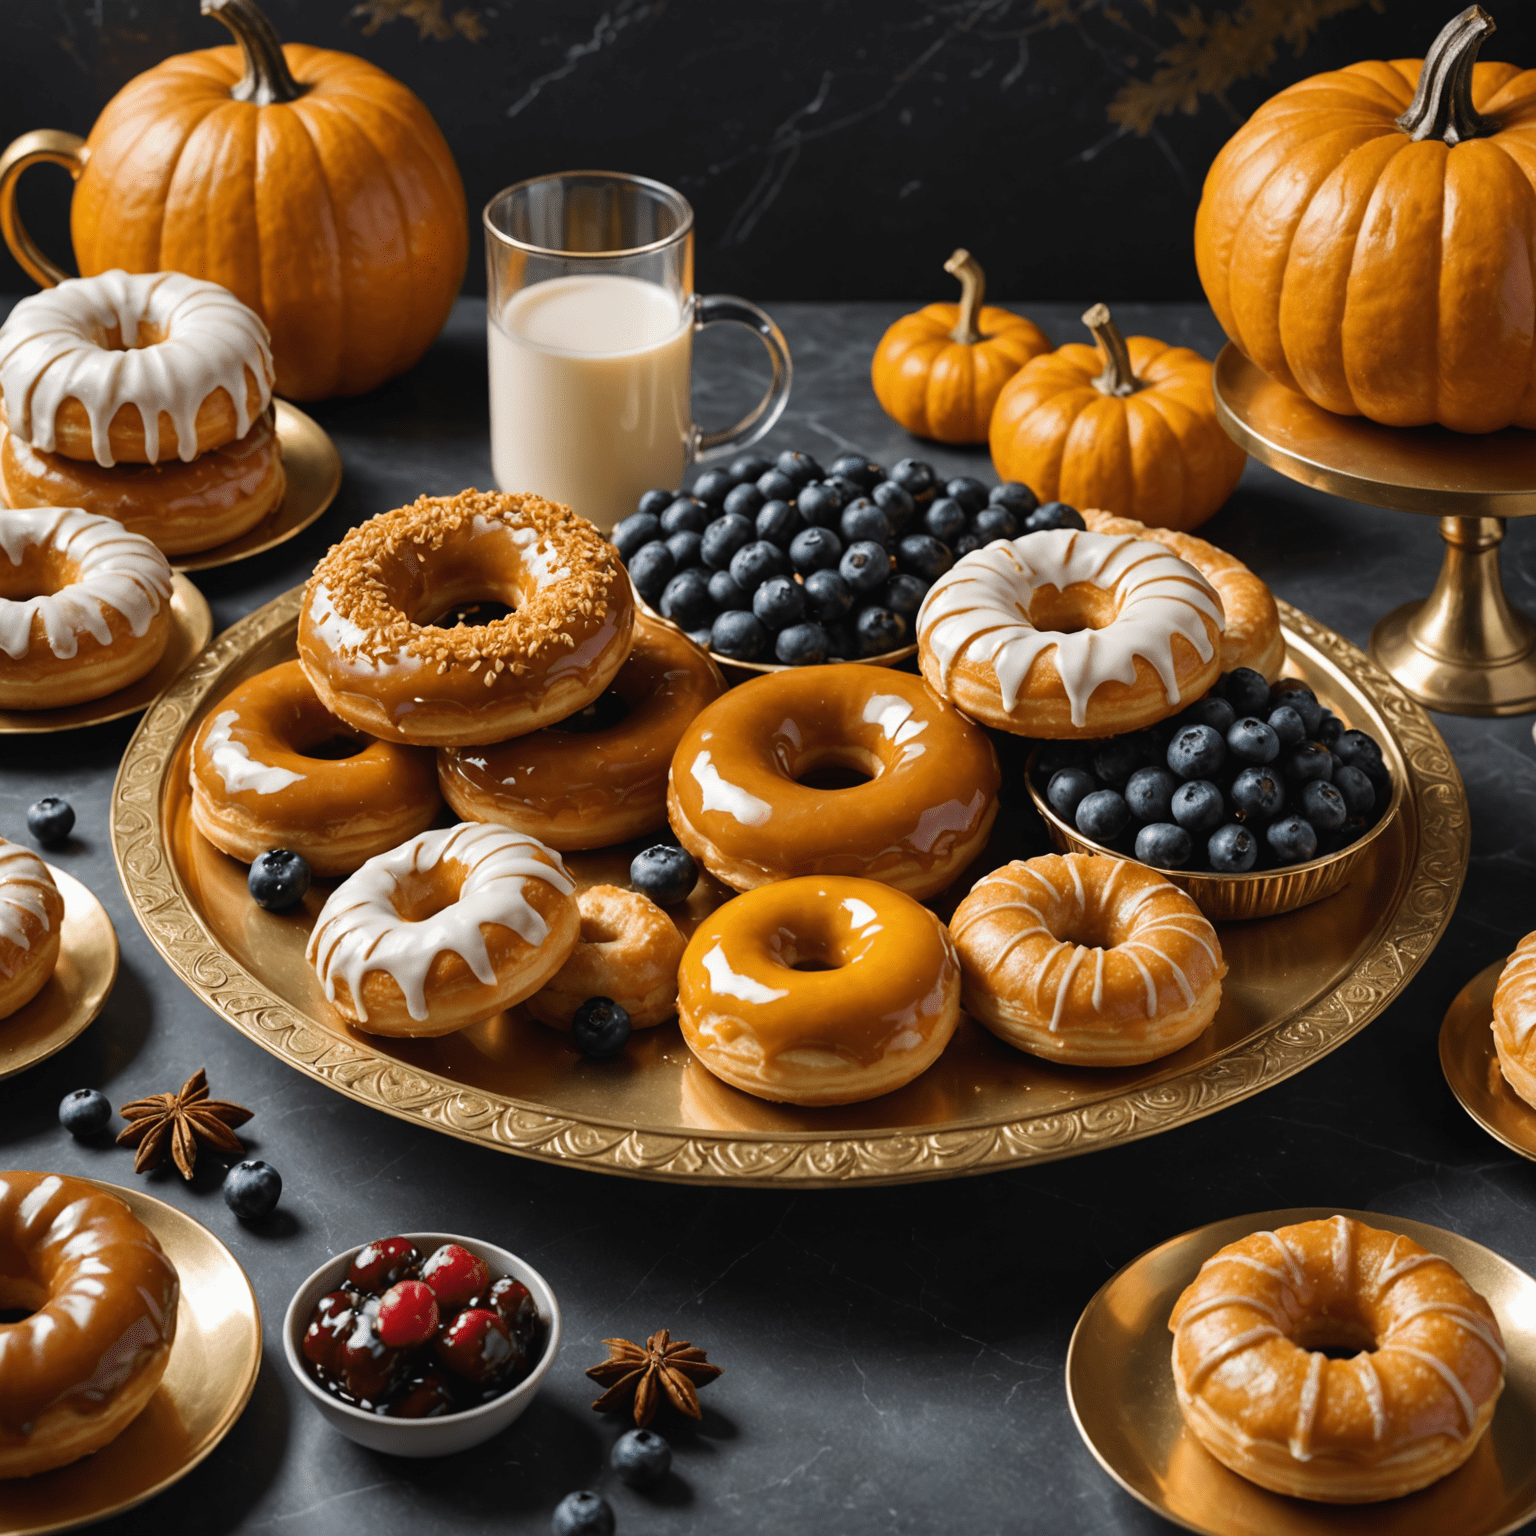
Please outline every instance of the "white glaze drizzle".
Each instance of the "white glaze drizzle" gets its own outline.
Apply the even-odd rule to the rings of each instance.
[[[1206,1315],[1229,1306],[1243,1306],[1258,1312],[1279,1328],[1281,1320],[1270,1303],[1260,1297],[1236,1292],[1222,1292],[1190,1306],[1181,1315],[1178,1330]]]
[[[119,612],[136,638],[145,634],[159,609],[172,595],[172,574],[165,556],[147,538],[131,533],[115,520],[71,508],[37,508],[0,511],[0,549],[13,566],[21,565],[28,547],[51,548],[77,568],[76,580],[58,591],[21,600],[0,599],[0,652],[16,661],[28,655],[34,617],[40,617],[46,641],[54,656],[65,660],[77,655],[80,636],[88,634],[105,646],[113,640],[106,608]]]
[[[261,411],[269,404],[274,376],[268,333],[259,316],[220,285],[172,272],[133,274],[113,269],[89,278],[72,279],[18,302],[0,331],[0,384],[12,430],[42,452],[56,451],[56,412],[70,397],[79,401],[89,417],[95,462],[111,468],[110,425],[119,408],[132,403],[142,416],[146,456],[151,464],[161,460],[159,418],[163,411],[175,425],[178,457],[190,463],[198,454],[197,414],[205,399],[222,386],[234,405],[237,437],[244,437],[251,427],[246,369],[258,383]],[[152,346],[135,346],[141,323],[159,328],[164,339]],[[117,327],[127,349],[105,350],[106,335]]]
[[[234,794],[249,791],[260,795],[273,794],[305,779],[305,775],[288,769],[264,764],[252,758],[246,743],[234,741],[231,734],[240,717],[238,710],[228,709],[213,717],[201,742],[213,769],[219,774],[228,792]]]
[[[764,824],[772,817],[772,805],[725,779],[713,763],[711,753],[706,750],[698,753],[688,770],[700,789],[702,812],[714,811],[727,814],[742,825],[757,827]]]
[[[1390,1348],[1392,1352],[1407,1355],[1430,1367],[1442,1378],[1455,1397],[1464,1415],[1465,1425],[1461,1438],[1469,1431],[1476,1420],[1476,1409],[1468,1392],[1457,1374],[1448,1364],[1429,1352],[1407,1345],[1395,1343],[1382,1348]]]
[[[1229,1337],[1214,1346],[1199,1358],[1189,1380],[1189,1388],[1193,1392],[1210,1372],[1231,1357],[1269,1338],[1283,1337],[1281,1330],[1268,1324],[1255,1327]]]
[[[1307,1374],[1298,1397],[1297,1418],[1289,1443],[1292,1456],[1298,1460],[1306,1461],[1311,1459],[1310,1442],[1320,1396],[1323,1371],[1328,1358],[1320,1352],[1310,1352]]]
[[[1500,975],[1495,1000],[1495,1006],[1501,1022],[1505,1023],[1514,1049],[1523,1051],[1536,1031],[1536,932],[1523,938]]]
[[[558,855],[537,840],[490,823],[465,823],[430,831],[370,860],[338,887],[321,910],[306,952],[333,1004],[338,980],[345,983],[359,1017],[366,1022],[361,983],[368,971],[381,970],[396,980],[413,1020],[430,1016],[425,995],[426,976],[436,955],[445,951],[459,954],[479,981],[489,985],[496,980],[480,925],[497,925],[514,931],[532,947],[545,943],[548,925],[523,894],[528,880],[538,880],[569,896],[575,888]],[[406,922],[391,900],[402,879],[442,863],[455,862],[464,867],[463,883],[457,900],[421,922]]]
[[[1218,595],[1198,571],[1153,541],[1054,529],[1011,541],[999,540],[964,557],[930,589],[916,618],[920,639],[936,661],[945,690],[961,659],[992,664],[1004,709],[1012,711],[1035,659],[1050,649],[1077,727],[1085,726],[1091,695],[1106,681],[1134,684],[1138,657],[1149,664],[1161,680],[1170,706],[1180,701],[1172,642],[1180,634],[1205,662],[1216,652],[1204,621],[1223,631],[1226,623]],[[1038,630],[1029,619],[1030,603],[1045,586],[1060,589],[1087,582],[1116,596],[1119,616],[1108,627],[1067,633]]]
[[[1395,1318],[1392,1327],[1392,1337],[1394,1341],[1399,1330],[1421,1316],[1430,1315],[1444,1316],[1477,1338],[1495,1357],[1502,1368],[1506,1361],[1506,1351],[1483,1317],[1474,1311],[1455,1303],[1440,1301],[1431,1301],[1422,1304]]]
[[[1330,1219],[1334,1230],[1334,1252],[1335,1276],[1341,1288],[1347,1289],[1353,1261],[1353,1225],[1339,1214]]]
[[[1450,1263],[1438,1255],[1431,1253],[1410,1254],[1395,1264],[1392,1262],[1402,1238],[1399,1234],[1391,1246],[1375,1279],[1378,1294],[1384,1292],[1397,1280],[1416,1269],[1432,1263]]]
[[[703,966],[710,979],[711,991],[717,995],[731,997],[753,1004],[765,1005],[789,996],[788,990],[775,988],[734,970],[721,944],[717,943],[702,959]]]
[[[1358,1368],[1363,1389],[1371,1410],[1373,1433],[1373,1439],[1380,1443],[1386,1432],[1385,1404],[1380,1380],[1370,1353],[1363,1351],[1354,1358],[1353,1364]]]
[[[28,951],[31,946],[25,929],[28,916],[40,922],[45,933],[50,929],[46,903],[46,891],[56,889],[53,879],[40,859],[28,849],[0,839],[0,938]]]

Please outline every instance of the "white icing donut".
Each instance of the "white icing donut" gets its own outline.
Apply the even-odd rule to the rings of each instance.
[[[160,415],[165,412],[175,426],[177,456],[190,463],[199,454],[198,414],[205,401],[217,390],[225,390],[234,409],[234,439],[245,438],[258,414],[269,406],[274,375],[268,333],[259,316],[222,286],[173,272],[136,274],[113,270],[89,278],[72,279],[18,302],[0,330],[0,385],[12,431],[41,452],[57,451],[56,418],[65,401],[76,399],[87,413],[95,462],[108,468],[115,464],[110,427],[121,406],[136,405],[141,417],[146,462],[161,460]],[[109,332],[137,340],[142,325],[162,338],[152,344],[113,350],[105,346]],[[259,411],[249,411],[247,372],[260,390]]]
[[[57,963],[60,946],[63,900],[46,865],[30,850],[0,838],[0,1019],[6,1018],[32,999],[45,986]]]

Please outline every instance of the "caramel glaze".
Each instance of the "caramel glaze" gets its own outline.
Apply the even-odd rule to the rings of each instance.
[[[611,691],[626,712],[610,729],[583,729],[580,717],[492,746],[438,749],[438,774],[443,796],[462,818],[497,822],[532,835],[561,852],[608,846],[648,833],[666,821],[667,773],[682,733],[700,711],[726,691],[715,663],[671,625],[644,615],[637,624],[633,649],[614,679]]]
[[[37,1308],[23,1321],[0,1325],[0,1476],[24,1475],[66,1462],[97,1448],[124,1426],[111,1423],[119,1407],[143,1406],[164,1372],[176,1331],[179,1284],[176,1271],[154,1237],[119,1200],[82,1181],[53,1174],[0,1172],[0,1294],[4,1305]]]
[[[766,674],[731,690],[701,713],[684,734],[673,757],[668,794],[669,818],[683,845],[715,875],[740,891],[801,875],[852,875],[878,880],[923,900],[943,890],[981,849],[996,815],[1000,770],[989,738],[916,676],[858,664],[834,664]],[[871,775],[868,782],[837,790],[817,789],[797,781],[826,768],[854,769]]]
[[[247,863],[269,848],[286,848],[301,854],[321,878],[349,874],[370,859],[430,827],[440,806],[431,757],[424,749],[371,739],[354,731],[323,708],[298,661],[276,666],[244,682],[215,704],[199,729],[191,755],[192,820],[200,833],[223,851]],[[355,742],[355,755],[337,758],[309,755],[316,749],[347,740]]]

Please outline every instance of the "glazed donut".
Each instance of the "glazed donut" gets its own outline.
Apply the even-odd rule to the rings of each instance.
[[[958,906],[949,924],[964,973],[964,1005],[969,1015],[1006,1042],[1042,1058],[1078,1065],[1113,1067],[1142,1064],[1182,1048],[1205,1031],[1217,1011],[1227,967],[1214,929],[1188,894],[1143,864],[1070,853],[1012,862],[977,883]]]
[[[1502,970],[1494,996],[1492,1030],[1497,1055],[1503,1076],[1515,1093],[1526,1102],[1536,1108],[1536,932],[1522,939]]]
[[[127,464],[108,469],[88,462],[36,450],[14,434],[0,430],[0,499],[15,508],[62,505],[109,517],[151,540],[167,555],[184,555],[216,547],[244,534],[280,505],[286,490],[286,476],[270,410],[261,414],[245,435],[186,464],[176,459],[152,465]]]
[[[431,826],[440,806],[432,759],[425,750],[365,738],[326,712],[299,664],[292,660],[252,677],[224,696],[199,728],[190,757],[191,815],[195,828],[220,850],[245,863],[276,847],[298,852],[322,878],[346,875]]]
[[[580,919],[572,883],[558,855],[532,839],[486,823],[461,824],[424,833],[367,862],[332,893],[319,914],[306,949],[328,999],[340,1014],[369,1033],[392,1036],[439,1036],[486,1018],[534,994],[565,962],[579,934]]]
[[[960,969],[948,933],[938,918],[912,898],[877,881],[831,876],[781,880],[728,901],[695,929],[678,973],[679,1019],[685,1041],[703,1066],[730,1085],[761,1098],[807,1106],[854,1103],[889,1093],[914,1079],[940,1056],[960,1018]]]
[[[0,704],[1,709],[51,709],[102,697],[142,678],[159,663],[170,637],[172,574],[163,554],[148,540],[125,529],[115,521],[70,508],[51,507],[27,510],[0,510]]]
[[[0,330],[0,382],[11,431],[41,451],[110,467],[119,462],[153,464],[175,457],[190,463],[197,455],[245,436],[270,403],[274,375],[268,333],[259,316],[222,286],[174,272],[132,274],[113,269],[91,277],[67,280],[17,303]]]
[[[1218,1251],[1181,1295],[1170,1318],[1177,1397],[1188,1429],[1221,1463],[1261,1486],[1291,1496],[1342,1504],[1390,1499],[1425,1487],[1467,1461],[1489,1423],[1504,1382],[1505,1352],[1498,1323],[1486,1300],[1445,1260],[1404,1237],[1339,1216],[1251,1235]],[[1329,1347],[1359,1350],[1351,1358],[1328,1358]]]
[[[497,822],[526,833],[560,851],[607,847],[648,833],[666,821],[667,772],[683,731],[699,712],[726,690],[716,664],[671,625],[642,614],[636,625],[633,648],[614,679],[610,692],[565,721],[494,746],[438,749],[438,773],[443,795],[461,818]],[[606,707],[612,700],[622,706],[623,718],[608,724]]]
[[[677,1012],[678,970],[685,943],[673,920],[657,905],[642,895],[610,885],[598,885],[579,893],[580,934],[566,961],[544,987],[526,1000],[527,1010],[542,1023],[569,1031],[577,1008],[589,998],[606,997],[626,1008],[632,1028],[647,1028],[661,1023]]]
[[[143,1410],[157,1389],[168,1363],[177,1328],[179,1284],[176,1270],[154,1236],[120,1200],[84,1180],[36,1172],[0,1172],[0,1307],[30,1309],[30,1317],[0,1326],[0,1478],[30,1476],[77,1460],[110,1442]]]
[[[617,552],[586,519],[536,496],[466,491],[450,498],[421,497],[413,505],[374,517],[353,530],[320,561],[305,590],[298,631],[298,654],[321,700],[332,713],[374,736],[434,747],[500,742],[563,720],[597,699],[610,685],[630,650],[635,613],[634,593]],[[504,602],[515,612],[483,625],[440,628],[427,621],[462,603],[489,598]]]
[[[9,1017],[32,1000],[51,978],[58,961],[64,905],[48,867],[30,850],[0,838],[0,1020]]]
[[[1167,528],[1158,528],[1098,510],[1085,510],[1082,514],[1092,532],[1156,541],[1202,574],[1220,597],[1226,622],[1221,649],[1221,671],[1227,672],[1243,666],[1259,672],[1272,683],[1278,679],[1284,669],[1286,649],[1277,606],[1270,588],[1242,562],[1203,539]]]
[[[1157,722],[1205,693],[1221,673],[1222,602],[1200,572],[1150,541],[1060,529],[1000,540],[963,557],[929,589],[917,616],[920,667],[932,687],[982,723],[1013,733],[1046,738],[1101,737],[1125,733]]]
[[[800,875],[839,874],[875,879],[923,900],[945,889],[982,849],[996,815],[1001,770],[986,735],[910,674],[847,663],[785,670],[751,679],[710,704],[687,728],[673,758],[668,787],[668,817],[682,844],[715,876],[740,891]],[[862,771],[870,780],[846,789],[827,790],[802,782],[828,769]]]

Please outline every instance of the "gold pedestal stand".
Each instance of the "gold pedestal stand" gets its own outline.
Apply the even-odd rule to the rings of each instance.
[[[1252,457],[1294,479],[1357,503],[1438,517],[1447,551],[1431,597],[1403,605],[1380,620],[1371,632],[1370,653],[1413,697],[1428,708],[1461,715],[1498,716],[1536,711],[1536,624],[1510,606],[1502,586],[1498,551],[1507,518],[1536,515],[1536,433],[1513,429],[1479,437],[1436,428],[1394,428],[1329,412],[1269,379],[1231,343],[1218,356],[1214,379],[1217,414],[1226,430]]]

